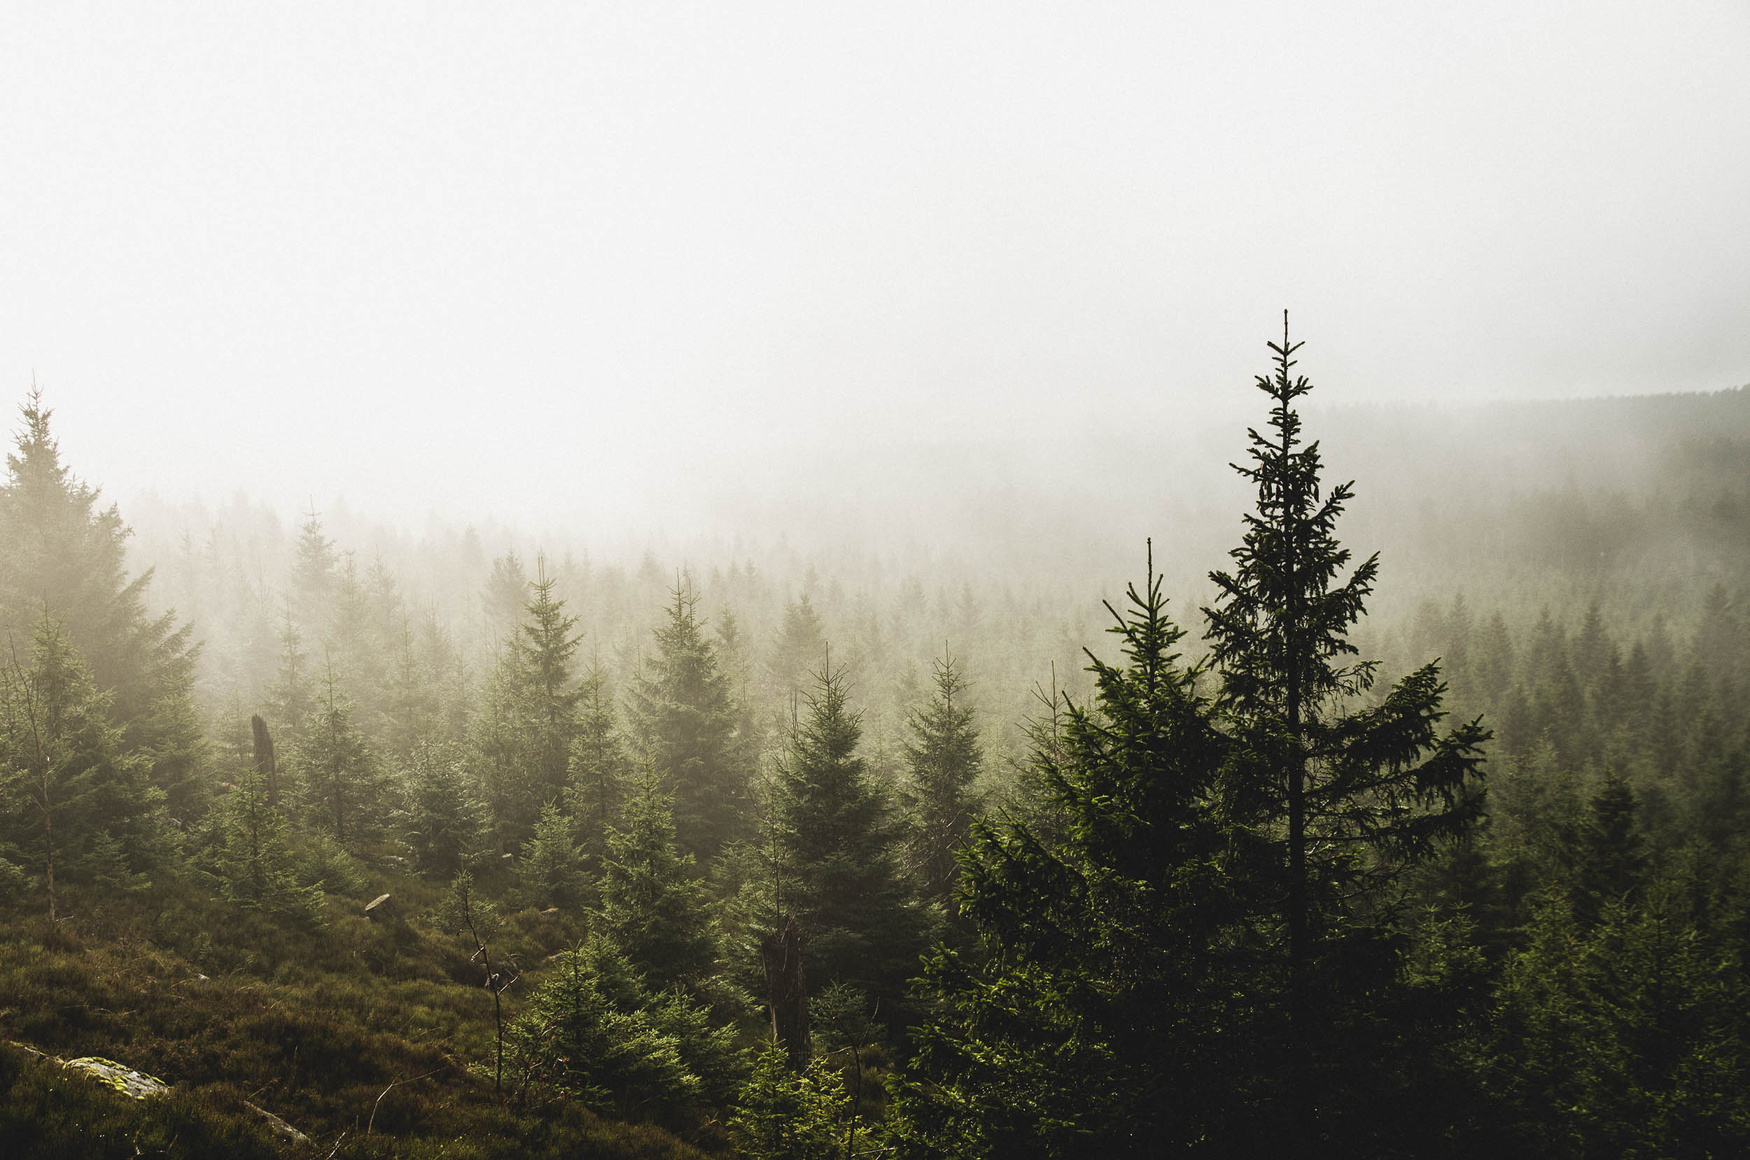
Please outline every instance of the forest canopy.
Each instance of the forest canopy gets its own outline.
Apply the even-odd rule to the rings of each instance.
[[[1091,598],[1104,577],[1043,559],[1038,575],[885,550],[836,555],[781,544],[685,558],[613,559],[469,528],[412,539],[302,513],[291,530],[257,508],[154,510],[134,542],[120,512],[63,462],[42,397],[26,399],[0,491],[0,1034],[0,1132],[32,1154],[132,1155],[142,1141],[177,1155],[273,1155],[298,1133],[339,1155],[1077,1156],[1082,1155],[1725,1155],[1750,1147],[1746,828],[1750,821],[1750,631],[1745,573],[1750,392],[1523,407],[1478,456],[1460,427],[1411,412],[1319,413],[1286,329],[1257,385],[1263,418],[1236,445],[1239,516],[1130,545],[1141,579]],[[109,1057],[172,1085],[162,1104],[92,1090],[55,1097],[55,1058]],[[1624,473],[1586,467],[1631,448]]]

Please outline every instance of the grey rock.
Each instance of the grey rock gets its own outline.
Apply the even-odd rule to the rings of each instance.
[[[107,1084],[122,1094],[138,1100],[142,1100],[166,1094],[170,1086],[164,1081],[111,1060],[98,1057],[81,1057],[65,1061],[62,1066],[68,1070],[80,1072]]]

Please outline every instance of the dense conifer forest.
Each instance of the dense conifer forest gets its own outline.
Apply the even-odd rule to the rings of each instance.
[[[503,1157],[1736,1156],[1750,1149],[1750,392],[1412,410],[1321,409],[1286,333],[1256,383],[1252,429],[1224,433],[1225,480],[1175,494],[1147,447],[1113,459],[1101,490],[1044,513],[1002,549],[962,554],[781,536],[602,548],[490,526],[398,532],[312,506],[291,521],[242,499],[216,510],[149,497],[124,512],[99,490],[104,465],[65,462],[44,396],[19,407],[0,503],[0,1147],[8,1157]]]

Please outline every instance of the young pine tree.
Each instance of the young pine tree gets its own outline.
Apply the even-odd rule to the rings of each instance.
[[[547,574],[544,560],[537,560],[537,576],[518,628],[517,647],[512,651],[517,663],[518,688],[526,754],[540,793],[547,802],[555,799],[565,791],[572,739],[576,736],[579,695],[571,668],[580,639],[575,630],[580,617],[566,614],[564,600],[554,597],[555,579]]]
[[[269,804],[266,777],[254,767],[245,772],[230,793],[219,801],[215,810],[217,843],[213,853],[213,866],[221,892],[231,903],[310,925],[319,925],[322,920],[322,888],[299,886],[283,815]]]
[[[336,582],[337,559],[333,541],[324,534],[320,517],[313,507],[306,514],[294,551],[294,558],[290,575],[290,603],[298,623],[306,630],[319,634],[327,628]]]
[[[485,839],[484,810],[477,798],[457,746],[441,744],[417,744],[401,777],[400,841],[410,854],[414,867],[424,874],[450,878],[461,872]]]
[[[917,1033],[919,1051],[894,1112],[902,1155],[963,1157],[1154,1156],[1189,1152],[1202,1142],[1224,1155],[1225,1112],[1254,1081],[1245,988],[1251,981],[1246,914],[1223,863],[1229,836],[1215,803],[1226,745],[1208,700],[1196,691],[1201,672],[1178,661],[1181,630],[1169,619],[1153,566],[1145,589],[1128,589],[1129,605],[1113,615],[1124,660],[1110,665],[1089,655],[1096,691],[1090,705],[1060,697],[1051,729],[1036,733],[1032,777],[1039,799],[1026,821],[974,825],[964,861],[962,914],[977,936],[972,948],[937,950],[927,967],[934,1015]]]
[[[775,1044],[760,1052],[729,1124],[729,1137],[736,1155],[751,1160],[835,1160],[846,1153],[841,1120],[845,1118],[848,1102],[839,1077],[823,1058],[815,1060],[799,1073],[791,1068],[784,1049]]]
[[[674,813],[680,849],[707,863],[727,842],[743,835],[747,828],[751,770],[746,749],[738,733],[740,718],[730,696],[727,679],[719,667],[716,649],[697,613],[698,598],[686,578],[673,589],[666,623],[655,629],[657,652],[633,688],[634,714],[639,738],[646,755],[675,796]]]
[[[622,821],[609,829],[600,888],[599,923],[653,987],[661,991],[680,983],[698,983],[716,969],[717,948],[701,882],[695,877],[693,857],[677,850],[671,798],[654,776],[645,775],[626,804]]]
[[[537,908],[575,906],[582,894],[585,882],[581,867],[581,853],[573,837],[573,822],[556,805],[551,803],[544,807],[530,840],[525,845],[517,868],[524,902]]]
[[[509,851],[519,848],[530,839],[544,805],[560,799],[566,790],[571,744],[576,734],[579,693],[572,680],[571,661],[580,640],[574,633],[578,618],[565,612],[564,601],[554,597],[555,581],[541,568],[515,633],[507,640],[473,719],[470,731],[474,756],[500,845]]]
[[[861,734],[861,716],[849,709],[842,670],[825,667],[818,674],[808,713],[778,769],[775,785],[774,820],[787,882],[781,906],[797,915],[809,942],[804,971],[812,986],[838,982],[858,986],[891,1005],[900,998],[923,948],[926,920],[899,865],[900,832],[882,792],[857,752]]]
[[[510,1041],[532,1080],[569,1094],[598,1111],[622,1114],[678,1111],[695,1103],[704,1089],[699,1074],[689,1066],[693,1045],[682,1040],[666,1022],[636,971],[610,940],[598,937],[558,956],[508,1033]],[[720,1032],[714,1040],[718,1048],[727,1047]]]
[[[905,795],[908,827],[907,858],[926,899],[948,905],[959,874],[957,852],[964,842],[978,804],[972,788],[982,766],[982,754],[972,708],[965,699],[966,685],[951,652],[935,665],[935,693],[926,705],[912,713],[908,723],[911,736],[904,747],[910,778]]]
[[[162,793],[147,782],[143,758],[124,750],[121,732],[108,722],[109,698],[96,687],[89,669],[60,622],[45,615],[35,626],[27,658],[12,652],[0,666],[0,798],[6,805],[0,812],[1,837],[38,876],[51,919],[58,916],[61,886],[68,882],[93,881],[115,886],[138,885],[141,873],[164,858]]]
[[[566,804],[576,826],[586,870],[597,877],[603,872],[608,830],[619,822],[620,812],[631,776],[631,765],[619,732],[616,713],[606,677],[599,665],[591,665],[578,686],[578,720],[571,747]]]
[[[302,645],[302,635],[294,619],[289,601],[284,608],[279,639],[280,647],[275,678],[268,691],[269,707],[277,728],[283,728],[283,740],[295,747],[315,717],[316,707],[316,692],[309,668],[309,657]]]
[[[382,829],[383,783],[375,760],[353,720],[353,707],[333,666],[329,664],[317,702],[315,716],[300,747],[298,763],[302,777],[304,802],[312,824],[344,847],[352,847]]]

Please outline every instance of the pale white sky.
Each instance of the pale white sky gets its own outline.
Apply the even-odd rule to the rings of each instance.
[[[995,4],[38,4],[0,5],[0,385],[16,401],[37,376],[77,471],[121,499],[142,488],[221,499],[240,486],[289,510],[309,497],[395,518],[657,518],[724,483],[768,478],[795,446],[817,464],[868,445],[965,438],[1012,446],[1100,430],[1169,431],[1239,404],[1287,305],[1325,402],[1723,389],[1750,377],[1750,4],[1737,3]]]

